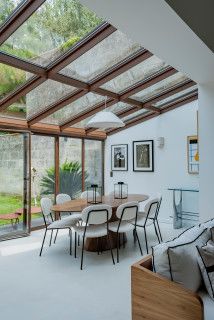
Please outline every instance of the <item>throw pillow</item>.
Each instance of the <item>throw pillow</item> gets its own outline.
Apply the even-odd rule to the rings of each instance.
[[[187,241],[186,243],[173,246],[169,247],[168,250],[169,261],[170,267],[171,279],[176,282],[181,284],[185,287],[195,292],[198,290],[202,282],[200,271],[198,264],[197,257],[198,255],[196,246],[200,247],[206,244],[210,237],[210,229],[204,229],[193,241]]]
[[[198,247],[197,245],[198,253],[199,253],[198,258],[198,262],[205,285],[208,292],[211,298],[214,300],[214,243],[211,239],[206,246]]]

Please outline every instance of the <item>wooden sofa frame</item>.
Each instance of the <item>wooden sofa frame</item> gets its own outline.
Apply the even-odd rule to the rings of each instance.
[[[180,285],[165,278],[157,274],[152,271],[152,258],[150,254],[142,260],[132,265],[131,270],[132,294],[132,320],[140,320],[144,319],[149,320],[204,320],[203,311],[203,303],[200,296],[186,289]]]

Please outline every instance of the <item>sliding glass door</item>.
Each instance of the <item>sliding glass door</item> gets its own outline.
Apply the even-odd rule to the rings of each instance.
[[[0,239],[4,239],[23,235],[29,232],[29,205],[30,195],[29,191],[30,187],[30,171],[29,173],[30,163],[29,153],[30,147],[30,137],[29,133],[12,132],[4,131],[6,132],[0,131]]]

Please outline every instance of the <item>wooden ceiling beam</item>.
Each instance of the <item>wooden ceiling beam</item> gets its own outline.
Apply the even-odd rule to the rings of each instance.
[[[121,99],[124,99],[133,95],[165,79],[173,75],[178,72],[178,71],[171,67],[161,71],[146,79],[135,84],[123,93],[121,93]]]
[[[100,111],[102,111],[105,107],[105,102],[102,102],[97,104],[88,110],[82,112],[77,114],[78,115],[74,116],[67,121],[61,124],[60,126],[61,130],[63,130],[85,119],[87,114],[87,118],[95,114]],[[106,107],[109,107],[115,104],[115,101],[112,99],[108,99],[106,103]]]
[[[92,90],[101,86],[107,82],[120,75],[125,72],[131,68],[153,56],[154,55],[147,50],[143,48],[141,49],[140,49],[136,52],[112,67],[101,74],[91,81],[91,90]]]
[[[106,133],[102,131],[98,131],[94,132],[87,136],[84,129],[74,128],[68,128],[62,132],[59,126],[42,123],[38,123],[33,125],[29,128],[28,124],[26,120],[15,119],[3,117],[0,117],[0,130],[14,130],[27,131],[33,133],[40,133],[50,135],[69,136],[67,137],[84,138],[91,139],[102,140],[106,139]]]
[[[45,79],[38,76],[34,76],[28,80],[23,85],[19,87],[14,91],[10,94],[4,97],[0,102],[0,111],[7,109],[11,104],[15,102],[26,94],[30,91],[34,89],[36,87],[41,84],[45,81]]]
[[[73,46],[52,63],[48,65],[48,74],[50,75],[54,73],[56,73],[61,70],[68,65],[85,53],[102,41],[110,35],[117,30],[117,29],[110,24],[106,22],[104,22],[88,35],[81,40],[75,45]]]
[[[22,70],[27,72],[32,73],[39,76],[47,78],[47,73],[45,68],[38,65],[34,63],[18,58],[6,53],[2,52],[0,52],[0,63],[2,63]]]
[[[158,114],[154,112],[151,113],[143,116],[137,117],[136,118],[131,120],[126,123],[125,127],[115,129],[107,131],[107,135],[111,135],[117,133],[121,131],[129,128],[143,122],[151,119],[158,116]],[[185,97],[181,100],[169,104],[161,110],[161,114],[165,113],[179,107],[189,103],[198,99],[198,94],[196,93],[193,94]]]
[[[73,102],[78,99],[84,95],[85,95],[85,91],[80,89],[67,95],[61,99],[54,103],[48,106],[35,115],[28,119],[28,125],[31,126],[36,123],[49,116],[53,113],[59,110],[65,106]]]
[[[0,29],[0,45],[1,45],[20,27],[37,9],[46,1],[44,0],[26,0],[19,6],[17,8],[14,12],[3,24]]]

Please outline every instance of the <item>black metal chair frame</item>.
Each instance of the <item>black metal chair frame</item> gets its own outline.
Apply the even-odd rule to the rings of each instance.
[[[50,242],[49,241],[49,246],[51,246],[52,241],[53,231],[56,230],[56,234],[55,236],[54,243],[55,243],[57,235],[59,230],[66,229],[70,230],[69,231],[70,241],[70,255],[72,255],[72,231],[71,227],[66,227],[64,228],[56,228],[50,229],[51,233]],[[45,241],[46,236],[48,229],[48,225],[49,225],[46,220],[46,217],[42,211],[42,213],[45,226],[45,231],[43,239],[42,244],[39,255],[40,257],[42,254],[43,248]],[[54,222],[54,221],[52,214],[51,212],[49,215],[51,219],[52,222]],[[55,221],[59,221],[57,220],[55,220]]]
[[[146,229],[146,224],[148,220],[152,220],[152,222],[154,226],[155,231],[159,244],[162,240],[162,237],[160,233],[160,239],[159,236],[158,231],[159,229],[159,233],[160,231],[160,229],[157,218],[159,212],[161,201],[155,201],[151,203],[147,214],[145,218],[145,222],[144,225],[138,225],[137,223],[137,227],[140,227],[144,229],[144,233],[146,246],[147,254],[149,253],[148,246],[147,236]],[[155,204],[157,204],[157,206],[154,218],[149,218],[150,211],[152,207]],[[157,231],[157,228],[155,222],[157,223],[158,229]],[[134,236],[134,241],[136,241],[135,238],[135,233]]]
[[[120,233],[119,231],[122,220],[123,222],[123,217],[125,210],[129,209],[130,208],[136,208],[136,210],[135,223],[133,232],[136,240],[137,237],[138,244],[140,249],[141,255],[143,255],[143,253],[140,243],[136,227],[137,227],[137,222],[138,210],[138,206],[128,206],[124,208],[123,208],[122,212],[117,229],[117,259],[117,263],[119,263],[119,255],[120,239]],[[127,221],[128,223],[128,220]]]
[[[100,209],[96,210],[92,209],[94,210],[89,211],[87,215],[87,218],[84,230],[83,237],[82,245],[81,256],[81,264],[80,268],[82,271],[83,265],[83,261],[84,251],[85,239],[88,226],[89,228],[88,220],[89,222],[90,214],[93,212],[102,212],[100,211],[106,212],[106,222],[107,234],[107,238],[109,245],[111,253],[111,257],[112,257],[113,264],[115,264],[112,247],[109,232],[109,211],[106,209]],[[77,240],[77,232],[75,232],[75,259],[77,256],[76,257]],[[99,253],[98,246],[97,248],[97,252]],[[98,245],[98,240],[97,242],[97,247]]]

